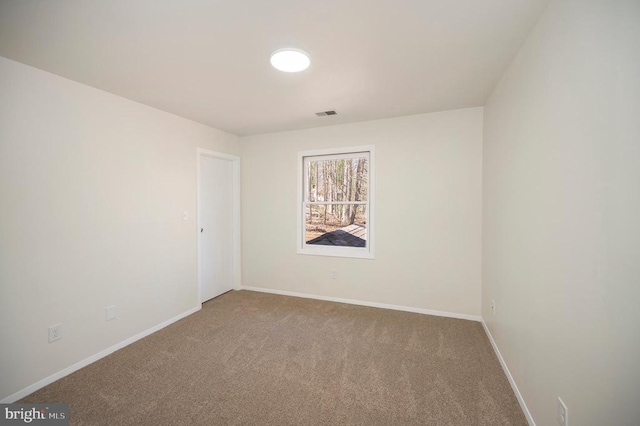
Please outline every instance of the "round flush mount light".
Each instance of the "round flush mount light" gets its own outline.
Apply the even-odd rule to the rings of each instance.
[[[309,67],[310,61],[308,54],[302,50],[290,48],[285,48],[274,51],[271,55],[270,61],[273,67],[281,71],[290,73],[303,71]]]

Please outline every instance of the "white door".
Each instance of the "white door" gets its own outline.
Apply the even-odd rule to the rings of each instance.
[[[221,294],[233,289],[233,258],[234,254],[233,223],[234,183],[233,161],[201,154],[199,158],[200,162],[199,207],[199,225],[198,234],[200,239],[199,250],[199,276],[201,303]]]

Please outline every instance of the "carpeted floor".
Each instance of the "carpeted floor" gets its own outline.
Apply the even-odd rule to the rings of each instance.
[[[72,425],[441,425],[527,425],[526,421],[481,325],[476,322],[246,291],[238,291],[225,294],[205,304],[201,311],[84,368],[26,397],[21,402],[66,402],[70,404]]]

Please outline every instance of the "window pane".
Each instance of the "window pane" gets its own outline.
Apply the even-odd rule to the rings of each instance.
[[[307,170],[306,183],[305,187],[307,200],[313,202],[326,202],[367,201],[368,193],[368,161],[366,157],[344,158],[314,161],[312,157],[306,161]]]
[[[307,205],[305,213],[306,220],[305,233],[305,240],[306,244],[354,247],[366,247],[367,231],[367,224],[366,205],[360,205],[347,204],[343,205]]]

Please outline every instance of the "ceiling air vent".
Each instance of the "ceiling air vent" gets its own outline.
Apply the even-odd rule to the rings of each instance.
[[[318,116],[328,116],[335,115],[338,113],[334,110],[330,110],[328,111],[318,112],[314,113]]]

